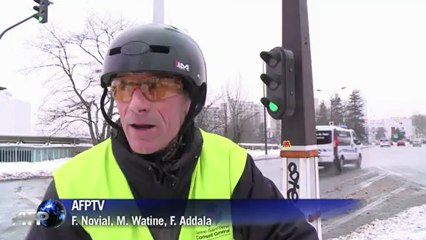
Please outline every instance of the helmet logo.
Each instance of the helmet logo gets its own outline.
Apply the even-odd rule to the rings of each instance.
[[[187,72],[191,71],[189,69],[189,64],[183,64],[183,63],[178,61],[177,59],[176,61],[176,67],[182,70],[189,71]]]

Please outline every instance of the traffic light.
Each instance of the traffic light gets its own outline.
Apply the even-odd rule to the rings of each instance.
[[[34,0],[38,5],[33,7],[33,9],[37,11],[37,13],[35,16],[36,19],[41,23],[46,23],[48,20],[48,7],[50,3],[48,0]]]
[[[261,102],[266,108],[271,117],[275,119],[280,119],[284,116],[290,116],[294,115],[296,106],[295,89],[294,55],[291,51],[280,47],[276,47],[267,52],[263,50],[260,54],[260,56],[266,64],[266,74],[261,74],[260,78],[264,82],[267,87],[267,96],[262,98],[261,97]]]

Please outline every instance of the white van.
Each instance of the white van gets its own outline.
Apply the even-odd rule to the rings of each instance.
[[[341,173],[343,166],[349,163],[355,163],[356,167],[359,168],[361,167],[362,158],[361,147],[361,143],[352,129],[346,129],[341,127],[330,125],[320,125],[316,127],[316,133],[317,145],[319,154],[319,158],[318,162],[319,166],[326,166],[324,167],[333,166],[336,168],[338,173]]]

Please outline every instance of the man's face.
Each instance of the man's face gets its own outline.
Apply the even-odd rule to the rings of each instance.
[[[127,73],[118,75],[112,82],[112,86],[116,101],[121,123],[125,134],[132,150],[137,153],[144,154],[151,154],[164,148],[176,137],[190,106],[190,100],[188,96],[182,92],[182,86],[176,78],[155,73],[143,72],[145,73]]]

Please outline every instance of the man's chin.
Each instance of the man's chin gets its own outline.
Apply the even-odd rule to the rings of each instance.
[[[138,141],[135,143],[129,143],[130,146],[133,152],[140,154],[151,154],[156,152],[160,150],[161,148],[158,143],[156,144],[151,142],[143,141]]]

